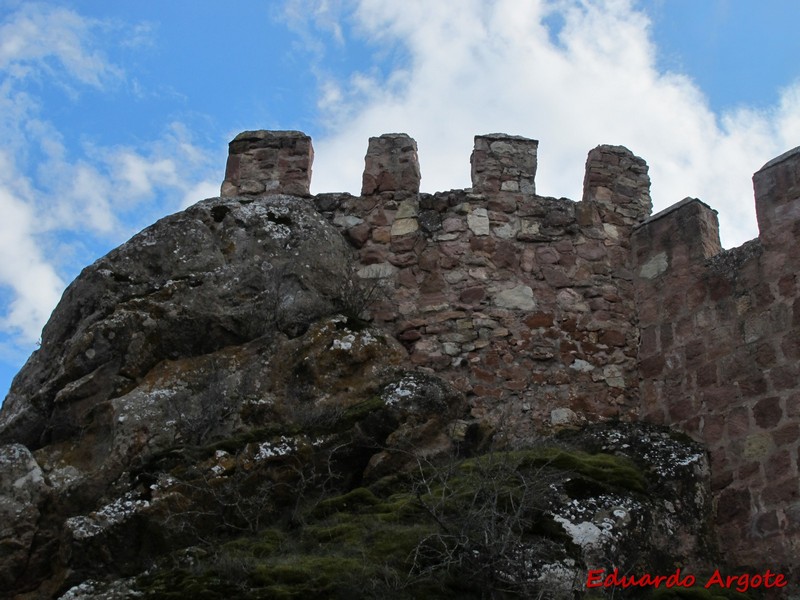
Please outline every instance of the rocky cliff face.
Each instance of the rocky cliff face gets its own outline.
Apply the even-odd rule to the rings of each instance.
[[[333,311],[352,285],[349,248],[335,231],[324,225],[307,201],[279,196],[260,203],[216,200],[198,204],[182,213],[164,219],[83,271],[68,289],[42,334],[42,343],[15,380],[0,419],[0,430],[34,449],[72,435],[81,424],[82,413],[105,400],[129,393],[154,366],[163,360],[201,355],[275,331],[295,335],[316,318]]]
[[[17,376],[0,413],[0,592],[18,598],[235,597],[247,598],[370,597],[571,597],[584,594],[587,568],[671,574],[677,566],[701,570],[716,562],[707,461],[703,447],[664,428],[627,424],[603,424],[581,429],[570,425],[553,436],[508,440],[496,421],[483,421],[476,402],[413,360],[393,333],[364,320],[379,288],[354,275],[356,237],[345,237],[316,210],[326,198],[308,199],[293,173],[310,171],[311,149],[291,136],[246,134],[235,139],[237,149],[278,170],[265,181],[239,162],[229,162],[222,198],[208,199],[154,224],[88,268],[70,285],[43,332],[42,345]],[[365,183],[376,194],[390,183],[378,176]],[[401,166],[416,149],[406,144],[396,162]],[[293,158],[282,163],[279,150],[288,148]]]

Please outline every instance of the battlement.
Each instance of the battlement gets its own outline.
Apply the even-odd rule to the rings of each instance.
[[[800,213],[800,146],[768,162],[753,176],[756,204],[756,211],[761,240],[767,247],[784,248],[796,246],[799,233]]]
[[[369,139],[360,197],[344,193],[319,194],[311,198],[318,210],[348,238],[357,256],[358,275],[386,292],[370,307],[370,317],[406,345],[411,363],[438,373],[467,395],[473,414],[493,423],[513,440],[523,441],[541,430],[608,418],[639,419],[675,425],[708,445],[712,463],[712,486],[720,508],[718,524],[731,560],[749,564],[792,565],[800,543],[800,404],[800,243],[800,148],[770,161],[753,176],[760,237],[734,250],[721,250],[717,212],[699,199],[687,198],[652,217],[647,163],[622,146],[601,145],[588,152],[581,200],[547,198],[536,194],[537,140],[502,134],[476,136],[471,158],[472,188],[420,194],[421,173],[415,141],[405,134],[387,134]],[[231,142],[222,196],[282,193],[308,197],[313,156],[310,138],[299,132],[245,132]]]
[[[310,138],[298,131],[248,131],[240,134],[230,143],[227,167],[221,191],[221,196],[258,195],[276,193],[305,196],[309,195],[314,154]],[[513,203],[536,197],[535,177],[537,168],[538,140],[499,133],[475,136],[474,148],[470,158],[472,185],[470,193],[495,198],[500,203]],[[619,218],[610,218],[611,224],[629,219],[640,220],[650,213],[649,184],[647,164],[621,146],[600,146],[590,153],[587,161],[583,200],[605,206],[609,211],[618,213]],[[362,179],[361,197],[367,197],[390,193],[396,198],[419,195],[421,175],[415,140],[402,133],[391,133],[369,139]]]
[[[255,195],[277,193],[304,196],[309,196],[313,150],[310,137],[298,131],[259,131],[243,131],[230,142],[225,176],[220,195],[224,197],[244,195]]]
[[[228,163],[221,196],[250,195],[277,193],[309,195],[313,151],[309,137],[298,131],[248,131],[240,134],[230,143]],[[471,161],[473,190],[477,193],[518,193],[531,196],[535,194],[535,179],[538,141],[504,134],[477,135]],[[370,138],[363,172],[361,196],[369,196],[387,192],[418,194],[421,176],[416,142],[406,134],[396,133]]]

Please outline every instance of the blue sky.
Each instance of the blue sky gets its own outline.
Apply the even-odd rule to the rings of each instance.
[[[39,2],[0,0],[0,337],[0,398],[31,351],[64,288],[83,268],[154,220],[219,192],[229,139],[244,129],[300,129],[314,137],[315,159],[312,191],[358,191],[368,136],[404,130],[419,142],[423,192],[467,187],[473,135],[498,131],[540,139],[537,192],[579,199],[586,153],[600,143],[624,144],[649,162],[655,211],[691,195],[702,199],[719,211],[724,246],[733,247],[757,235],[750,177],[764,162],[800,143],[800,37],[796,34],[800,5],[796,0],[413,0],[190,0],[159,2],[88,0]]]

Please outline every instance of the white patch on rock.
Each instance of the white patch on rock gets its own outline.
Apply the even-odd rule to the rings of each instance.
[[[418,384],[412,377],[406,376],[399,381],[388,385],[383,391],[382,398],[385,404],[389,406],[399,405],[402,401],[411,397],[416,393]]]
[[[475,236],[485,236],[490,234],[490,225],[488,215],[486,208],[477,208],[467,215],[467,222],[468,226]]]
[[[570,409],[565,407],[562,407],[551,410],[550,420],[552,425],[565,425],[577,422],[578,421],[578,417],[576,413]]]
[[[618,365],[608,365],[603,368],[603,376],[608,386],[616,388],[625,388],[625,382],[621,367]]]
[[[565,594],[569,594],[573,590],[575,583],[581,579],[580,575],[573,559],[568,558],[560,562],[551,563],[542,565],[540,569],[537,581],[545,586],[548,590]]]
[[[290,454],[297,450],[297,443],[295,439],[285,436],[281,436],[279,440],[274,442],[264,442],[259,444],[259,448],[253,460],[258,461]]]
[[[340,338],[334,339],[332,342],[331,349],[336,350],[350,351],[356,348],[362,348],[378,341],[370,332],[366,330],[361,332],[355,333],[345,328],[345,334]]]
[[[585,549],[597,549],[601,547],[604,542],[611,538],[608,531],[591,522],[585,521],[577,523],[571,521],[559,515],[555,515],[554,520],[562,525],[563,528],[572,539],[575,544]]]
[[[131,581],[125,579],[106,583],[93,580],[88,580],[67,590],[58,600],[116,600],[136,598],[141,598],[145,596],[144,592],[131,589],[132,585]]]
[[[565,288],[557,292],[556,299],[557,303],[562,309],[580,312],[587,312],[590,310],[588,304],[583,300],[583,295],[570,288]]]
[[[644,278],[649,279],[653,279],[666,271],[668,267],[668,261],[666,253],[662,252],[655,255],[640,268],[639,275]]]
[[[355,335],[351,333],[346,335],[341,339],[334,339],[331,347],[335,350],[350,350],[355,340]]]
[[[494,301],[496,305],[503,308],[532,311],[536,307],[536,303],[533,297],[533,291],[529,286],[523,285],[518,285],[516,287],[496,293]]]
[[[333,223],[338,226],[345,228],[350,228],[355,226],[364,222],[361,218],[351,215],[343,215],[339,214],[333,219]]]
[[[392,277],[399,269],[387,262],[379,263],[367,265],[358,269],[357,274],[361,279],[375,279]]]
[[[513,218],[508,222],[495,227],[493,231],[496,236],[502,239],[513,239],[519,231],[519,224],[517,218]]]
[[[416,217],[418,214],[418,200],[405,200],[400,202],[397,212],[395,216],[396,219],[402,219]]]
[[[65,465],[63,466],[58,466],[47,473],[47,479],[53,487],[60,489],[66,488],[83,477],[83,475],[79,469],[71,465]]]
[[[400,236],[409,234],[415,232],[420,228],[416,218],[402,218],[394,221],[391,228],[391,236]]]
[[[581,372],[588,372],[592,371],[595,367],[586,361],[582,359],[576,359],[570,366],[571,369]]]
[[[608,223],[603,223],[603,227],[604,231],[608,237],[615,240],[619,240],[619,232],[616,226]]]
[[[78,516],[67,519],[65,524],[75,539],[84,539],[93,537],[105,531],[115,525],[125,521],[141,510],[151,505],[147,500],[136,499],[132,492],[128,492],[126,495],[85,516]]]

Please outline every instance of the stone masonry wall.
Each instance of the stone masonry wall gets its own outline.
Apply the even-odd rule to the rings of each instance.
[[[389,330],[406,346],[413,364],[439,373],[468,395],[475,416],[486,418],[513,440],[523,441],[550,427],[603,418],[642,419],[675,425],[709,446],[721,537],[732,561],[744,564],[794,567],[800,550],[800,498],[798,492],[800,313],[797,239],[800,234],[800,150],[769,162],[754,178],[761,237],[729,252],[720,250],[716,213],[697,199],[687,199],[649,219],[651,207],[646,163],[621,146],[600,146],[589,152],[581,202],[535,195],[537,141],[503,134],[476,136],[472,158],[472,188],[432,194],[419,193],[420,172],[415,141],[404,134],[386,134],[369,140],[361,196],[333,192],[313,197],[318,209],[341,230],[359,254],[358,274],[382,292],[370,309],[372,319]],[[298,132],[245,132],[233,140],[222,195],[277,193],[308,195],[312,155],[310,139]]]
[[[800,553],[800,379],[800,288],[797,281],[800,268],[800,148],[767,164],[754,177],[760,236],[736,249],[721,251],[716,213],[697,199],[688,199],[649,219],[634,231],[633,242],[637,260],[636,290],[641,340],[639,349],[641,418],[675,425],[708,445],[712,468],[712,490],[717,501],[719,534],[731,556],[743,564],[795,567]]]
[[[635,413],[638,400],[635,347],[637,339],[629,247],[630,229],[650,212],[649,183],[646,164],[622,147],[602,146],[589,155],[585,197],[582,203],[534,195],[537,141],[498,134],[476,137],[472,159],[473,189],[419,195],[419,168],[416,162],[416,144],[407,136],[395,134],[369,140],[362,196],[319,195],[318,208],[339,227],[358,250],[361,278],[378,281],[384,290],[371,315],[406,345],[412,362],[446,377],[471,398],[474,414],[488,418],[514,437],[528,437],[545,425],[577,419],[579,415],[626,418]]]

